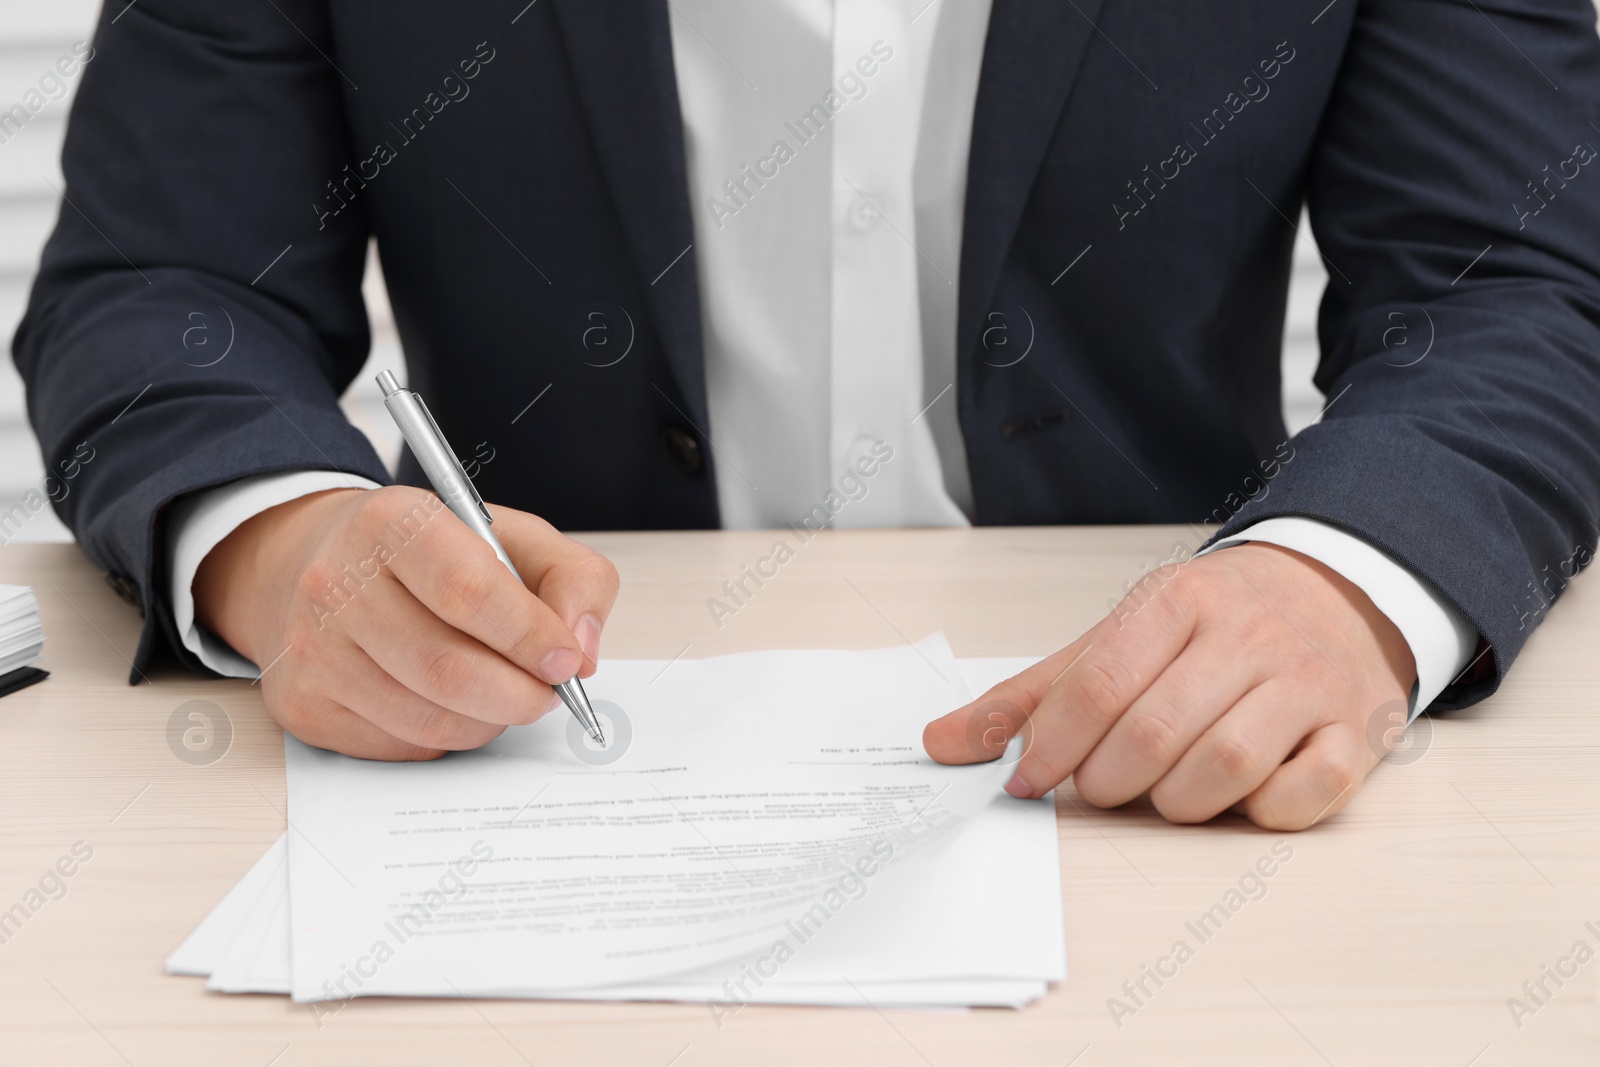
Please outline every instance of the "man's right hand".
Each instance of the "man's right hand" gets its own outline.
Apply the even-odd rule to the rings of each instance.
[[[262,687],[268,710],[283,727],[308,744],[370,759],[417,760],[481,746],[514,724],[527,724],[561,703],[551,685],[594,673],[601,631],[618,592],[618,574],[608,559],[561,534],[536,515],[491,506],[496,532],[527,584],[523,585],[479,538],[431,493],[409,486],[331,490],[286,502],[249,519],[209,552],[192,584],[198,621],[264,669]]]

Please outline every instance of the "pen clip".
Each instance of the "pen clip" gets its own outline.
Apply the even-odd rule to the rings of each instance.
[[[493,525],[493,519],[475,485],[465,471],[460,461],[451,448],[423,399],[419,394],[412,392],[412,396],[426,419],[437,441],[444,446],[443,451],[449,456],[466,491],[487,523]]]

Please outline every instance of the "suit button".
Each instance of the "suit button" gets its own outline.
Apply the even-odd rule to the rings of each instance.
[[[138,585],[131,579],[124,575],[113,573],[106,573],[105,579],[109,587],[122,599],[134,606],[142,609],[142,602]]]
[[[692,475],[700,473],[704,468],[704,457],[699,444],[695,437],[680,428],[669,426],[660,433],[663,446],[674,463],[686,474]]]

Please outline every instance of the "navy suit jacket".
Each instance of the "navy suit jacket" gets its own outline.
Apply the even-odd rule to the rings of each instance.
[[[1591,0],[993,0],[973,125],[960,266],[956,399],[981,524],[1225,522],[1224,532],[1273,515],[1315,516],[1379,545],[1433,585],[1476,626],[1495,652],[1444,698],[1453,707],[1492,692],[1553,597],[1593,548],[1600,472],[1600,60]],[[238,0],[108,0],[71,117],[64,157],[67,197],[13,349],[48,464],[91,453],[59,508],[88,553],[141,602],[148,621],[138,661],[175,642],[157,548],[162,510],[177,498],[259,472],[328,467],[388,480],[377,456],[336,405],[369,350],[360,283],[368,237],[375,234],[412,377],[457,447],[495,450],[477,477],[484,496],[574,529],[715,527],[719,520],[704,379],[691,212],[704,206],[688,187],[665,0]],[[1321,422],[1288,440],[1280,412],[1280,348],[1291,252],[1303,203],[1332,278],[1321,307],[1319,384],[1332,402]],[[599,367],[580,341],[592,309],[632,323],[628,358]]]

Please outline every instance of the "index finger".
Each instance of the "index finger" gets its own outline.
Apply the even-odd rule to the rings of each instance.
[[[600,636],[620,588],[617,570],[604,555],[557,531],[549,522],[529,513],[491,506],[497,531],[528,587],[563,620],[579,641],[584,661],[578,676],[585,677],[593,674],[598,657]]]
[[[455,516],[440,510],[414,536],[415,545],[407,544],[392,553],[386,562],[398,580],[435,615],[450,626],[477,639],[521,669],[550,684],[566,683],[583,666],[580,645],[571,628],[494,554],[490,546]]]

